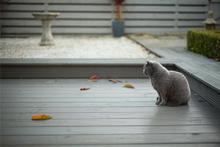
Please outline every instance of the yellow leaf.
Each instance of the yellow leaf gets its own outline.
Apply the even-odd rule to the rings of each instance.
[[[123,86],[123,87],[128,88],[134,89],[135,88],[132,84],[128,83],[125,83]]]

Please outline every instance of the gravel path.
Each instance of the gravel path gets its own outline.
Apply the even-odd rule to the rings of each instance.
[[[114,38],[110,36],[67,36],[63,37],[59,36],[56,36],[55,41],[56,46],[39,46],[40,37],[24,38],[0,38],[0,58],[155,58],[155,55],[148,52],[144,48],[125,37],[119,38]]]

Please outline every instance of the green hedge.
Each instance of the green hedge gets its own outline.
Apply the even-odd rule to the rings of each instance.
[[[187,46],[188,50],[198,53],[199,53],[206,56],[210,58],[213,58],[217,60],[220,60],[220,32],[216,31],[204,31],[192,30],[187,32]]]

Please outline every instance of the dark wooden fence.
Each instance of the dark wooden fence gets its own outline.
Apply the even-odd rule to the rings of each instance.
[[[151,33],[178,32],[184,32],[191,28],[199,28],[203,27],[202,21],[205,19],[208,7],[208,0],[126,0],[123,7],[125,22],[125,33],[142,33],[146,32]],[[111,34],[111,21],[114,16],[112,13],[112,0],[50,0],[49,11],[61,12],[61,14],[53,24],[53,32],[56,34]],[[17,35],[40,34],[41,30],[41,26],[40,22],[34,19],[31,12],[40,12],[44,11],[44,0],[1,0],[2,11],[1,22],[1,31],[2,35]],[[215,0],[214,5],[215,3],[214,10],[219,11],[220,0]]]

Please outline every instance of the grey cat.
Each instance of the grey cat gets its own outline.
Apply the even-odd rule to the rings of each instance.
[[[160,97],[157,97],[156,105],[160,105],[161,106],[165,105],[170,106],[176,106],[183,105],[187,104],[190,99],[191,95],[190,88],[187,80],[185,76],[181,73],[174,71],[169,71],[159,63],[154,61],[146,61],[148,62],[144,64],[143,73],[148,76],[150,77],[153,88],[156,90],[159,96]]]

